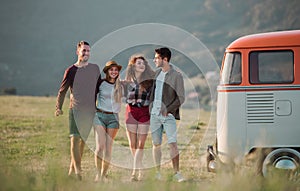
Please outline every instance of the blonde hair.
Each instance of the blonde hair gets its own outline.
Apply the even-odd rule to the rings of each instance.
[[[147,88],[152,85],[152,81],[150,84],[149,80],[150,82],[154,77],[154,72],[143,55],[139,54],[135,54],[130,57],[126,71],[126,73],[125,80],[130,81],[135,80],[145,88]],[[145,71],[142,73],[141,78],[142,79],[139,79],[139,82],[135,75],[135,63],[137,59],[141,59],[144,61],[145,67]]]
[[[120,81],[120,77],[118,76],[115,82],[114,93],[114,98],[116,102],[121,102],[121,99],[123,95],[123,86],[122,86]]]

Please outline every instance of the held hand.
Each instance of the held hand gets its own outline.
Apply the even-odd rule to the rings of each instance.
[[[55,116],[58,116],[63,114],[63,111],[59,109],[58,108],[55,112]]]
[[[122,80],[120,81],[122,85],[126,85],[132,83],[132,81],[128,80]]]

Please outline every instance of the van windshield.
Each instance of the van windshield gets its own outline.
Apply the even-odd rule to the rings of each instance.
[[[225,55],[222,72],[221,75],[221,79],[220,84],[230,84],[235,85],[240,84],[242,79],[241,72],[241,53],[237,52],[229,52],[225,54]]]

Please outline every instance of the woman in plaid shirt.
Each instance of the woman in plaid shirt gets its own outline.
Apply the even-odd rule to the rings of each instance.
[[[126,75],[124,83],[125,89],[126,100],[127,104],[126,107],[125,118],[127,134],[132,155],[134,159],[133,170],[131,178],[131,181],[136,181],[141,180],[141,171],[142,165],[143,151],[149,128],[150,121],[149,106],[150,91],[153,83],[154,72],[146,60],[142,55],[133,55],[130,59],[126,71]]]

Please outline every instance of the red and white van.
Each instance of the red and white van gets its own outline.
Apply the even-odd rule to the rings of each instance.
[[[231,43],[226,49],[222,64],[220,82],[218,89],[217,114],[216,153],[214,153],[212,145],[208,147],[209,154],[208,161],[208,170],[214,170],[214,158],[224,164],[240,164],[248,154],[258,151],[262,151],[261,161],[259,165],[262,174],[266,177],[270,168],[274,168],[294,170],[299,170],[300,160],[300,30],[255,34],[242,37]]]

